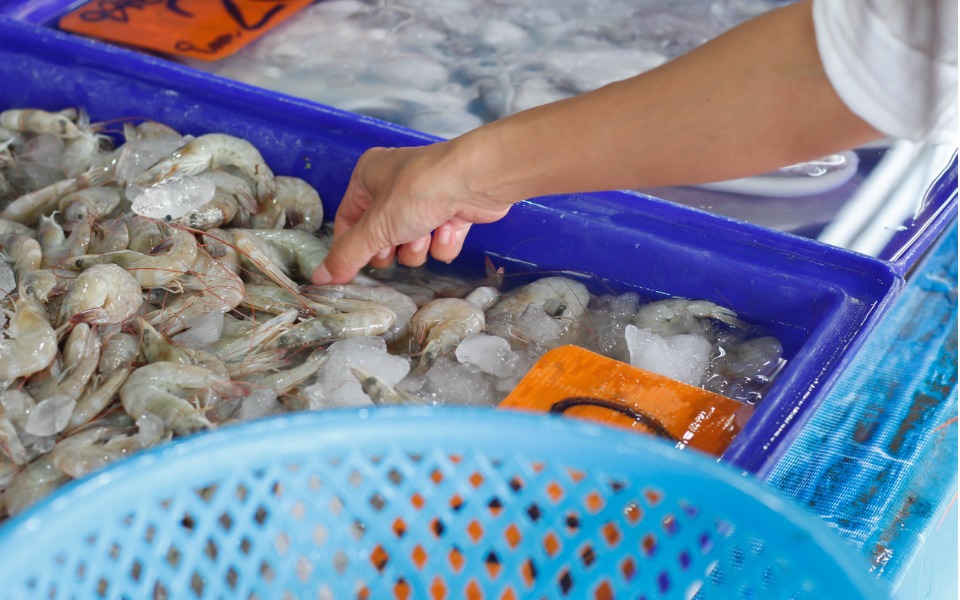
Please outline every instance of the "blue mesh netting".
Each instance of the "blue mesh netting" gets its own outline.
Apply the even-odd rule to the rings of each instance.
[[[704,456],[677,450],[645,436],[557,418],[490,411],[381,410],[299,414],[221,429],[140,454],[69,486],[0,528],[0,578],[13,598],[565,598],[878,598],[865,567],[833,546],[833,535],[755,482]]]

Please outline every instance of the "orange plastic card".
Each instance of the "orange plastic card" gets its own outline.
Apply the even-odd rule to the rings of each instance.
[[[621,427],[667,439],[682,447],[688,446],[718,456],[724,451],[753,412],[753,406],[614,360],[575,346],[563,346],[546,353],[497,408],[555,413]]]
[[[58,25],[61,29],[86,36],[161,52],[211,61],[226,57],[258,38],[270,29],[300,10],[311,4],[311,0],[95,0],[83,4],[61,18]]]

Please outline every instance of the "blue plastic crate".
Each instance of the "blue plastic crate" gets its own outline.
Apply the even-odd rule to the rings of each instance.
[[[957,188],[958,164],[956,155],[939,176],[935,177],[923,197],[916,199],[916,212],[902,222],[876,256],[892,265],[897,273],[904,276],[909,270],[951,222],[957,213],[958,197]],[[57,29],[59,18],[83,4],[85,0],[0,0],[0,29],[4,20],[11,20],[38,29]],[[110,54],[110,61],[124,55],[123,62],[141,60],[142,68],[148,71],[156,69],[157,65],[169,61],[135,50]],[[207,80],[213,85],[228,85],[237,89],[262,90],[200,71],[194,71],[194,80],[201,79]],[[860,152],[860,177],[868,177],[882,154]],[[167,63],[181,68],[164,73],[174,73],[193,70],[175,63]],[[629,198],[621,197],[621,210],[632,202]],[[118,48],[95,40],[84,40],[96,45]],[[439,138],[419,133],[426,140],[433,141]],[[280,99],[284,95],[268,91],[268,95]],[[64,39],[83,39],[68,33]],[[710,204],[708,195],[703,201]],[[174,74],[174,82],[178,81],[178,76]],[[697,204],[686,202],[690,207]],[[133,6],[127,10],[137,10]]]
[[[659,439],[556,417],[459,409],[385,409],[296,414],[230,427],[149,450],[70,485],[0,528],[0,576],[6,598],[561,598],[810,599],[878,600],[887,593],[835,534],[755,481],[696,452],[679,453]]]
[[[708,299],[732,308],[746,320],[763,326],[782,341],[788,362],[749,421],[722,458],[749,471],[762,472],[807,419],[904,284],[901,276],[887,263],[816,242],[686,208],[638,194],[606,192],[529,200],[515,207],[505,220],[473,228],[454,267],[465,273],[481,273],[485,256],[514,273],[560,270],[592,274],[593,288]],[[169,62],[8,20],[0,40],[0,109],[29,106],[48,109],[85,106],[93,120],[151,118],[192,134],[223,132],[246,138],[258,147],[275,173],[303,177],[319,190],[328,216],[334,214],[357,157],[368,147],[424,144],[432,139],[402,127],[204,75]]]

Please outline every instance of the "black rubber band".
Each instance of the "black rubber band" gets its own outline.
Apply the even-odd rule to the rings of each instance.
[[[554,403],[548,412],[552,414],[562,414],[572,408],[580,406],[592,406],[607,409],[622,414],[651,429],[657,437],[667,439],[674,442],[678,441],[662,422],[648,414],[616,401],[580,396],[582,397],[569,397]]]

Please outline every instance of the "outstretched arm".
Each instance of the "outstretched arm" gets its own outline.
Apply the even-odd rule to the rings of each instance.
[[[629,189],[702,183],[748,176],[853,147],[884,137],[845,107],[825,75],[817,49],[809,0],[802,0],[745,23],[656,69],[575,97],[525,111],[481,127],[452,140],[420,148],[370,149],[358,162],[336,218],[335,239],[327,260],[314,276],[316,282],[349,280],[367,262],[383,267],[396,255],[403,264],[421,265],[429,251],[438,260],[451,261],[459,252],[470,224],[491,222],[503,217],[515,202],[538,196],[610,189]]]

